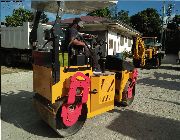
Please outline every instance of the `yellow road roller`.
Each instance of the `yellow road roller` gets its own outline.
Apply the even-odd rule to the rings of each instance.
[[[90,12],[98,8],[102,8],[114,3],[115,2],[109,1],[58,1],[40,2],[32,1],[32,6],[36,11],[33,28],[30,34],[30,43],[34,49],[32,54],[33,66],[33,89],[35,93],[33,100],[34,106],[37,111],[45,122],[57,132],[60,136],[65,137],[75,134],[81,129],[87,118],[91,118],[95,116],[114,109],[115,103],[127,106],[132,103],[135,95],[135,86],[138,73],[136,68],[131,64],[114,56],[100,56],[99,61],[101,72],[93,72],[93,58],[85,56],[83,52],[74,54],[71,58],[69,51],[65,51],[68,55],[68,62],[66,66],[64,64],[65,57],[59,57],[59,52],[64,53],[62,48],[65,37],[66,29],[64,25],[60,23],[60,13],[66,12],[67,13],[78,13],[82,11]],[[38,37],[37,30],[39,25],[40,17],[43,11],[53,12],[57,12],[56,20],[51,29],[45,32],[45,42],[42,46],[38,41]],[[82,36],[84,42],[92,54],[96,47],[101,47],[104,41],[94,43],[95,45],[88,45],[88,41],[92,39],[94,40],[93,35],[89,38]],[[59,63],[63,61],[63,65]],[[102,53],[96,53],[97,55]]]
[[[161,60],[164,56],[165,52],[161,50],[162,48],[162,47],[161,43],[157,43],[157,37],[142,37],[138,36],[134,38],[133,51],[132,49],[133,55],[133,62],[135,67],[153,67],[158,68],[161,64]]]

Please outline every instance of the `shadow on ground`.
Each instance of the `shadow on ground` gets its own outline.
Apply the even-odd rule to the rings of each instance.
[[[171,70],[175,70],[180,71],[180,67],[179,67],[176,65],[166,66],[168,65],[162,65],[158,68],[160,69]]]
[[[19,69],[32,70],[32,64],[28,64],[20,63],[14,65],[8,66],[5,64],[0,65],[3,66],[4,66],[8,68],[14,68],[14,69],[18,68]]]
[[[178,54],[165,54],[167,55],[163,58],[165,59],[162,59],[162,64],[177,64],[176,61],[177,58],[178,60]]]
[[[121,111],[117,110],[113,110],[116,112],[120,113],[119,117],[114,120],[113,121],[107,128],[113,131],[118,132],[126,136],[128,136],[135,139],[150,140],[148,139],[166,140],[164,139],[172,140],[176,140],[180,139],[180,122],[178,121],[173,120],[164,118],[162,118],[155,116],[134,111],[130,110]]]
[[[152,98],[148,98],[156,101],[159,101],[167,103],[171,103],[176,105],[180,105],[180,102],[176,102],[172,101],[164,100]]]
[[[39,115],[38,115],[33,107],[32,100],[33,93],[32,92],[24,91],[19,91],[19,93],[9,92],[11,93],[2,93],[1,91],[2,115],[1,114],[2,121],[12,124],[17,127],[26,131],[32,134],[45,137],[54,138],[58,137],[58,135],[44,122],[40,119]],[[2,128],[3,130],[3,126],[2,124]]]
[[[140,84],[146,85],[154,87],[158,87],[167,89],[171,90],[175,90],[180,91],[180,82],[174,81],[168,81],[165,79],[169,78],[173,80],[179,80],[180,75],[179,77],[179,75],[174,75],[163,73],[165,74],[154,72],[154,77],[155,75],[156,79],[150,79],[150,77],[139,79],[138,79],[137,83]],[[162,78],[162,80],[161,80],[158,78]]]
[[[180,75],[175,75],[164,73],[162,73],[154,72],[154,77],[155,75],[156,79],[159,79],[160,77],[164,79],[171,78],[169,79],[175,80],[179,80],[180,79]]]
[[[159,69],[172,70],[176,70],[180,71],[180,64],[179,66],[176,62],[177,57],[178,59],[178,55],[176,54],[167,54],[163,60],[162,58],[162,64],[159,68]]]

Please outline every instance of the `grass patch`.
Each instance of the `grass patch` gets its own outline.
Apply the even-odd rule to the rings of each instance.
[[[68,66],[68,53],[64,53],[64,66]],[[62,53],[59,53],[59,57],[60,65],[63,66],[63,60]]]

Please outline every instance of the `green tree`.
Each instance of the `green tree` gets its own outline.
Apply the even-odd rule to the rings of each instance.
[[[118,8],[117,5],[113,5],[109,7],[110,12],[111,16],[112,21],[113,20],[117,20],[117,12]]]
[[[173,19],[173,23],[174,23],[176,28],[178,28],[180,24],[180,15],[175,15],[175,17]]]
[[[23,22],[27,22],[27,21],[31,22],[33,19],[33,13],[31,11],[21,8],[17,9],[15,9],[13,10],[13,14],[10,16],[6,16],[5,20],[6,22],[6,26],[16,27],[17,26],[22,26],[23,24]]]
[[[50,20],[49,19],[45,13],[43,12],[41,16],[40,21],[42,23],[46,23]]]
[[[117,20],[119,20],[129,25],[130,25],[130,18],[128,14],[129,14],[129,11],[122,10],[118,12],[117,16]]]
[[[102,17],[111,18],[111,12],[107,7],[102,9],[101,9],[93,11],[93,12],[86,14],[92,16],[97,16]]]
[[[143,33],[144,36],[158,36],[160,35],[161,25],[161,20],[159,15],[157,11],[158,10],[156,10],[152,8],[147,8],[147,9],[137,13],[138,14],[132,15],[130,19],[131,23],[134,28],[142,33]]]
[[[167,24],[167,28],[173,30],[178,30],[178,28],[180,24],[180,15],[175,15],[175,17],[171,20],[173,21],[171,21]]]
[[[6,26],[16,27],[18,26],[22,26],[23,24],[23,22],[32,22],[34,16],[32,12],[29,10],[21,8],[17,9],[14,9],[12,15],[10,16],[6,16],[5,19],[6,22]],[[44,13],[42,13],[41,17],[40,22],[45,23],[47,23],[49,19],[48,19],[46,14]]]
[[[177,44],[180,44],[180,32],[179,28],[180,22],[180,15],[175,15],[175,17],[171,20],[173,21],[169,21],[168,25],[167,23],[166,36],[166,52],[169,53],[173,53],[177,54],[177,53],[180,49],[180,45]]]

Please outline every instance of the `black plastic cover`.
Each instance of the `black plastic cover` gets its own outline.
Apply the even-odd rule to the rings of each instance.
[[[121,71],[126,70],[131,71],[135,70],[134,69],[133,63],[132,65],[131,63],[121,59],[115,56],[110,56],[110,55],[106,57],[106,62],[105,66],[106,64],[106,69],[111,70]]]
[[[86,56],[83,54],[79,54],[81,55],[73,55],[71,59],[70,60],[70,65],[73,66],[82,66],[86,65]]]

